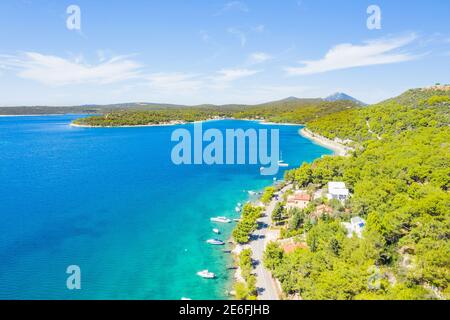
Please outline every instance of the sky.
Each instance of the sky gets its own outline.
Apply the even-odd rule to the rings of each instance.
[[[410,88],[430,86],[436,83],[450,83],[450,1],[434,0],[250,0],[244,1],[200,0],[117,0],[113,1],[99,0],[1,0],[0,8],[0,106],[29,105],[49,105],[53,106],[134,102],[170,103],[191,105],[207,103],[221,104],[234,103],[254,104],[294,96],[304,98],[325,97],[335,92],[344,92],[367,103],[374,103],[400,94]]]

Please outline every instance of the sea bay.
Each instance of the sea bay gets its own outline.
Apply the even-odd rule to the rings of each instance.
[[[272,177],[261,176],[258,165],[213,166],[203,165],[175,166],[171,160],[171,134],[175,128],[193,129],[193,124],[137,128],[76,128],[68,125],[77,115],[8,117],[0,118],[0,299],[178,299],[185,297],[196,299],[224,299],[232,278],[232,273],[226,268],[232,264],[231,258],[219,248],[207,245],[204,241],[213,237],[212,228],[219,227],[222,232],[220,239],[228,239],[234,224],[216,226],[209,221],[210,217],[222,215],[237,219],[236,203],[248,201],[248,190],[259,190],[272,183]],[[309,162],[331,152],[301,137],[298,132],[301,127],[263,124],[252,121],[223,120],[204,123],[204,128],[215,128],[222,131],[229,128],[280,129],[280,146],[284,160],[293,168],[305,161]],[[66,287],[66,267],[77,264],[81,268],[82,289],[70,291]],[[208,269],[218,275],[217,280],[205,280],[196,276],[196,271]],[[284,173],[280,171],[277,177],[281,179]]]

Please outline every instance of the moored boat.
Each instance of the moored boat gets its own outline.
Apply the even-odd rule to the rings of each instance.
[[[212,272],[209,272],[209,270],[205,270],[197,272],[197,275],[203,278],[208,279],[213,279],[217,276]]]
[[[230,223],[231,221],[231,220],[225,217],[214,217],[210,219],[212,222],[225,223]]]
[[[226,243],[218,239],[210,239],[206,241],[208,244],[215,245],[223,245]]]

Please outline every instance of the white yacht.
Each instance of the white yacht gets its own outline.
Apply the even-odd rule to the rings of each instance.
[[[230,223],[231,221],[231,220],[225,217],[214,217],[210,219],[212,222],[225,223]]]
[[[209,272],[208,270],[205,270],[197,272],[197,275],[203,278],[208,279],[214,279],[216,275],[212,272]]]
[[[206,241],[208,244],[215,245],[223,245],[226,243],[218,239],[210,239]]]

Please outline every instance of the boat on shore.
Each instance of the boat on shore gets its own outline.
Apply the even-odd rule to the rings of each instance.
[[[210,219],[212,222],[223,223],[230,223],[231,221],[231,220],[225,217],[214,217]]]
[[[223,245],[226,243],[218,239],[210,239],[206,241],[208,244],[215,245]]]
[[[213,279],[217,276],[212,272],[209,272],[209,270],[205,270],[197,272],[197,275],[203,278],[208,279]]]

